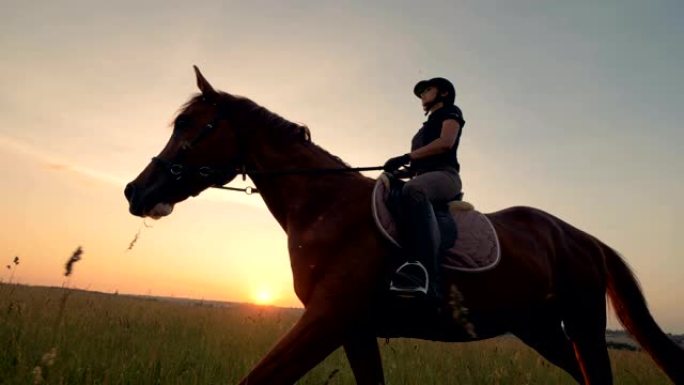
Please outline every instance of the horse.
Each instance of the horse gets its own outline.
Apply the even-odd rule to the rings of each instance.
[[[684,351],[663,332],[651,315],[637,280],[621,256],[597,238],[540,209],[518,206],[486,214],[496,230],[501,248],[500,263],[493,269],[476,274],[445,270],[442,280],[459,291],[476,334],[465,330],[464,324],[432,315],[427,311],[408,317],[410,307],[391,309],[385,293],[389,265],[396,250],[381,235],[372,218],[370,203],[374,180],[356,172],[315,173],[302,171],[320,169],[349,170],[349,165],[311,141],[309,128],[289,121],[245,97],[215,90],[195,65],[196,82],[200,92],[183,105],[174,121],[172,136],[161,151],[124,190],[131,215],[158,218],[171,214],[173,205],[214,186],[220,186],[246,173],[258,189],[267,207],[287,235],[295,293],[304,306],[303,315],[239,383],[244,384],[292,384],[339,347],[343,347],[357,384],[384,384],[384,376],[377,338],[408,337],[439,341],[466,342],[512,333],[548,360],[571,375],[578,383],[588,385],[613,384],[605,336],[606,322],[606,295],[610,298],[619,320],[673,382],[684,385]],[[387,317],[389,311],[404,312],[404,317]]]

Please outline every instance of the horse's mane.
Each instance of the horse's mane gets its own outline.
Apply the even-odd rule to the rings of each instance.
[[[332,154],[318,145],[312,142],[310,130],[307,126],[295,123],[288,120],[260,105],[248,98],[219,91],[218,93],[219,107],[225,111],[228,115],[240,115],[242,120],[256,123],[269,130],[275,135],[285,140],[301,140],[308,148],[321,154],[343,167],[347,168],[351,166],[338,157]],[[198,94],[194,96],[180,108],[180,114],[194,104],[205,101],[203,94]]]

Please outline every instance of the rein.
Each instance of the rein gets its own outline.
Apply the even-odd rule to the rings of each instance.
[[[338,173],[383,170],[383,166],[357,167],[337,168],[299,168],[275,170],[249,170],[243,167],[223,168],[216,168],[205,166],[195,167],[180,163],[176,163],[159,157],[153,157],[152,161],[162,164],[178,181],[186,174],[195,174],[203,178],[213,178],[219,180],[225,175],[236,174],[241,174],[244,182],[246,175],[272,176],[295,175],[329,174]],[[259,192],[257,188],[249,186],[244,188],[227,187],[219,183],[210,187],[226,190],[244,192],[248,195]]]
[[[369,166],[371,167],[327,168],[316,168],[294,169],[272,170],[265,170],[261,171],[255,170],[248,171],[244,169],[240,171],[245,181],[245,174],[254,175],[277,176],[283,175],[306,174],[325,174],[338,173],[353,172],[368,171],[383,170],[383,166]],[[240,188],[221,186],[211,186],[211,187],[224,190],[245,192],[248,196],[254,193],[259,193],[258,189],[250,186],[244,188]]]

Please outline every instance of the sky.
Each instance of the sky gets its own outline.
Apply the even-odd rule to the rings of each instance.
[[[85,252],[68,285],[93,290],[301,306],[294,294],[284,234],[259,197],[211,189],[176,206],[173,215],[154,222],[129,215],[123,189],[161,149],[170,135],[169,125],[179,107],[196,91],[192,65],[197,64],[215,88],[248,97],[290,120],[309,126],[313,141],[354,166],[380,165],[389,157],[405,153],[424,118],[420,104],[411,91],[416,81],[441,75],[453,81],[466,122],[459,150],[465,198],[485,213],[520,204],[541,208],[598,237],[621,253],[637,274],[656,320],[669,332],[684,333],[684,315],[679,300],[684,297],[684,232],[677,221],[684,216],[683,97],[684,81],[684,4],[677,0],[631,1],[372,1],[207,1],[197,4],[185,1],[2,1],[0,32],[0,179],[4,190],[0,204],[0,262],[3,266],[19,255],[21,263],[13,272],[4,268],[0,280],[42,285],[62,285],[64,262],[80,244]],[[237,179],[232,186],[250,185]],[[138,233],[133,249],[126,249]],[[618,325],[612,315],[608,326]]]

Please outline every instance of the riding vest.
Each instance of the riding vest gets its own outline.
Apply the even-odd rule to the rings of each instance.
[[[411,144],[411,151],[424,146],[439,138],[441,134],[441,130],[443,122],[448,119],[454,119],[459,123],[460,127],[455,141],[452,147],[447,152],[412,161],[411,167],[421,173],[429,171],[450,168],[455,168],[456,171],[460,171],[460,166],[457,157],[457,150],[462,132],[465,122],[460,108],[454,105],[448,105],[432,112],[413,138]]]

